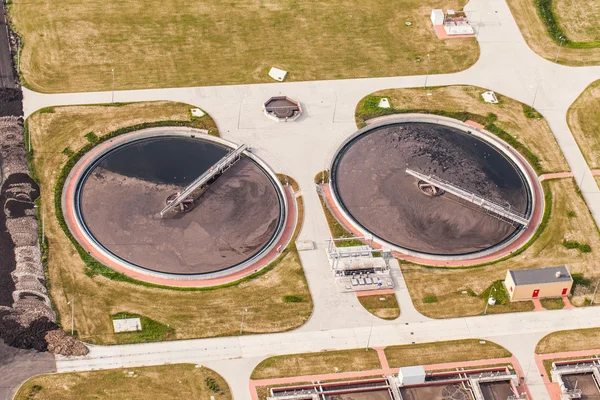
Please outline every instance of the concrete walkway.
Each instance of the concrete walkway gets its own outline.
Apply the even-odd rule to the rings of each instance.
[[[388,88],[421,87],[425,81],[425,76],[398,77],[311,82],[119,91],[114,95],[117,102],[167,100],[184,102],[203,108],[215,119],[224,138],[237,143],[246,143],[275,170],[294,177],[300,185],[305,202],[305,221],[299,240],[315,240],[318,249],[300,253],[315,306],[313,315],[307,324],[294,332],[275,334],[108,347],[93,347],[89,357],[73,360],[58,359],[58,371],[67,371],[184,362],[204,363],[217,369],[231,385],[236,400],[249,399],[248,382],[252,366],[265,357],[281,354],[364,347],[372,328],[371,346],[378,346],[466,338],[493,338],[513,352],[523,367],[534,399],[547,399],[548,395],[533,362],[535,343],[544,335],[556,330],[600,326],[600,316],[597,309],[587,308],[439,320],[428,320],[415,311],[398,269],[394,269],[396,292],[403,313],[397,321],[385,322],[375,318],[362,308],[353,294],[338,293],[325,258],[324,241],[330,234],[313,183],[315,174],[326,168],[340,142],[355,131],[354,112],[357,102],[370,92]],[[481,52],[480,60],[466,71],[429,77],[428,85],[470,84],[493,90],[528,104],[533,104],[547,120],[596,222],[600,226],[600,191],[566,123],[566,113],[569,106],[589,84],[600,77],[600,67],[569,68],[542,59],[528,48],[504,0],[473,0],[466,7],[474,21],[482,21],[477,28]],[[40,94],[25,89],[25,116],[43,107],[63,105],[107,103],[111,98],[111,92],[59,94]],[[282,124],[267,119],[259,111],[264,99],[283,93],[301,101],[306,112],[297,122]]]

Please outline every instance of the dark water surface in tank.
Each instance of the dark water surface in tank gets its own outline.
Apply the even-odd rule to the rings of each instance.
[[[176,136],[160,137],[137,140],[111,151],[97,161],[91,168],[81,187],[80,206],[82,218],[94,238],[113,254],[133,264],[150,270],[180,274],[198,274],[219,271],[235,266],[260,252],[274,238],[281,217],[280,198],[276,187],[263,169],[249,158],[243,157],[214,182],[200,198],[192,211],[171,218],[161,219],[158,214],[165,207],[168,196],[184,188],[222,158],[230,149],[215,143],[198,139]]]

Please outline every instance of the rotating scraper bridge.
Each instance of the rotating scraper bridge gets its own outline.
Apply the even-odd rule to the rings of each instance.
[[[187,211],[185,204],[189,204],[195,202],[208,188],[213,182],[217,179],[228,169],[240,159],[243,153],[248,148],[244,143],[230,152],[195,180],[182,191],[178,193],[176,197],[171,200],[167,200],[167,205],[160,213],[161,218],[171,217],[182,211]]]

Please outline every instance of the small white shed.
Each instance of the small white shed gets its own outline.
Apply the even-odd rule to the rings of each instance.
[[[426,376],[425,371],[423,366],[411,366],[409,367],[404,367],[400,368],[398,375],[399,380],[401,386],[410,385],[421,384],[425,382],[425,378]]]
[[[433,9],[431,13],[431,20],[434,26],[439,25],[443,25],[444,21],[444,14],[442,10],[440,9]]]

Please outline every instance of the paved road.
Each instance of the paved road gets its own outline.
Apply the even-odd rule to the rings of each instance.
[[[12,66],[12,59],[8,34],[8,30],[6,20],[5,3],[3,0],[0,4],[0,14],[1,12],[0,21],[0,87],[5,88],[17,88],[14,70]]]
[[[17,349],[6,345],[0,338],[0,400],[10,400],[20,385],[31,376],[44,373],[51,373],[56,371],[54,356],[49,353],[42,353],[32,350]]]
[[[361,307],[353,295],[338,293],[328,268],[323,247],[329,233],[313,183],[314,175],[326,167],[340,142],[355,131],[354,108],[363,96],[380,89],[423,86],[425,76],[330,81],[122,91],[116,93],[115,100],[124,102],[158,100],[184,101],[202,107],[215,118],[223,137],[234,142],[250,144],[256,153],[276,170],[292,176],[299,182],[304,196],[306,216],[300,239],[317,241],[318,250],[300,253],[315,305],[314,314],[306,325],[290,333],[107,347],[93,347],[89,357],[76,360],[58,360],[58,369],[62,371],[181,362],[203,363],[214,368],[228,380],[236,399],[249,399],[247,379],[254,366],[265,357],[279,354],[364,347],[373,323],[371,346],[465,338],[491,338],[504,345],[515,354],[526,372],[527,381],[536,400],[549,398],[533,362],[535,344],[543,335],[556,330],[600,326],[600,316],[597,309],[578,309],[441,320],[430,320],[417,313],[412,304],[399,270],[394,270],[402,316],[397,321],[383,322],[374,318]],[[566,123],[566,110],[589,83],[600,78],[600,67],[569,68],[541,59],[527,47],[504,0],[472,0],[466,8],[481,25],[476,27],[481,48],[481,59],[468,70],[454,74],[429,76],[428,85],[472,84],[491,89],[531,105],[539,84],[535,106],[546,118],[564,154],[596,222],[600,225],[600,192]],[[110,102],[111,92],[56,94],[41,94],[25,90],[25,115],[45,106]],[[263,101],[276,94],[284,94],[302,101],[306,113],[295,123],[278,124],[266,118],[258,112]]]

